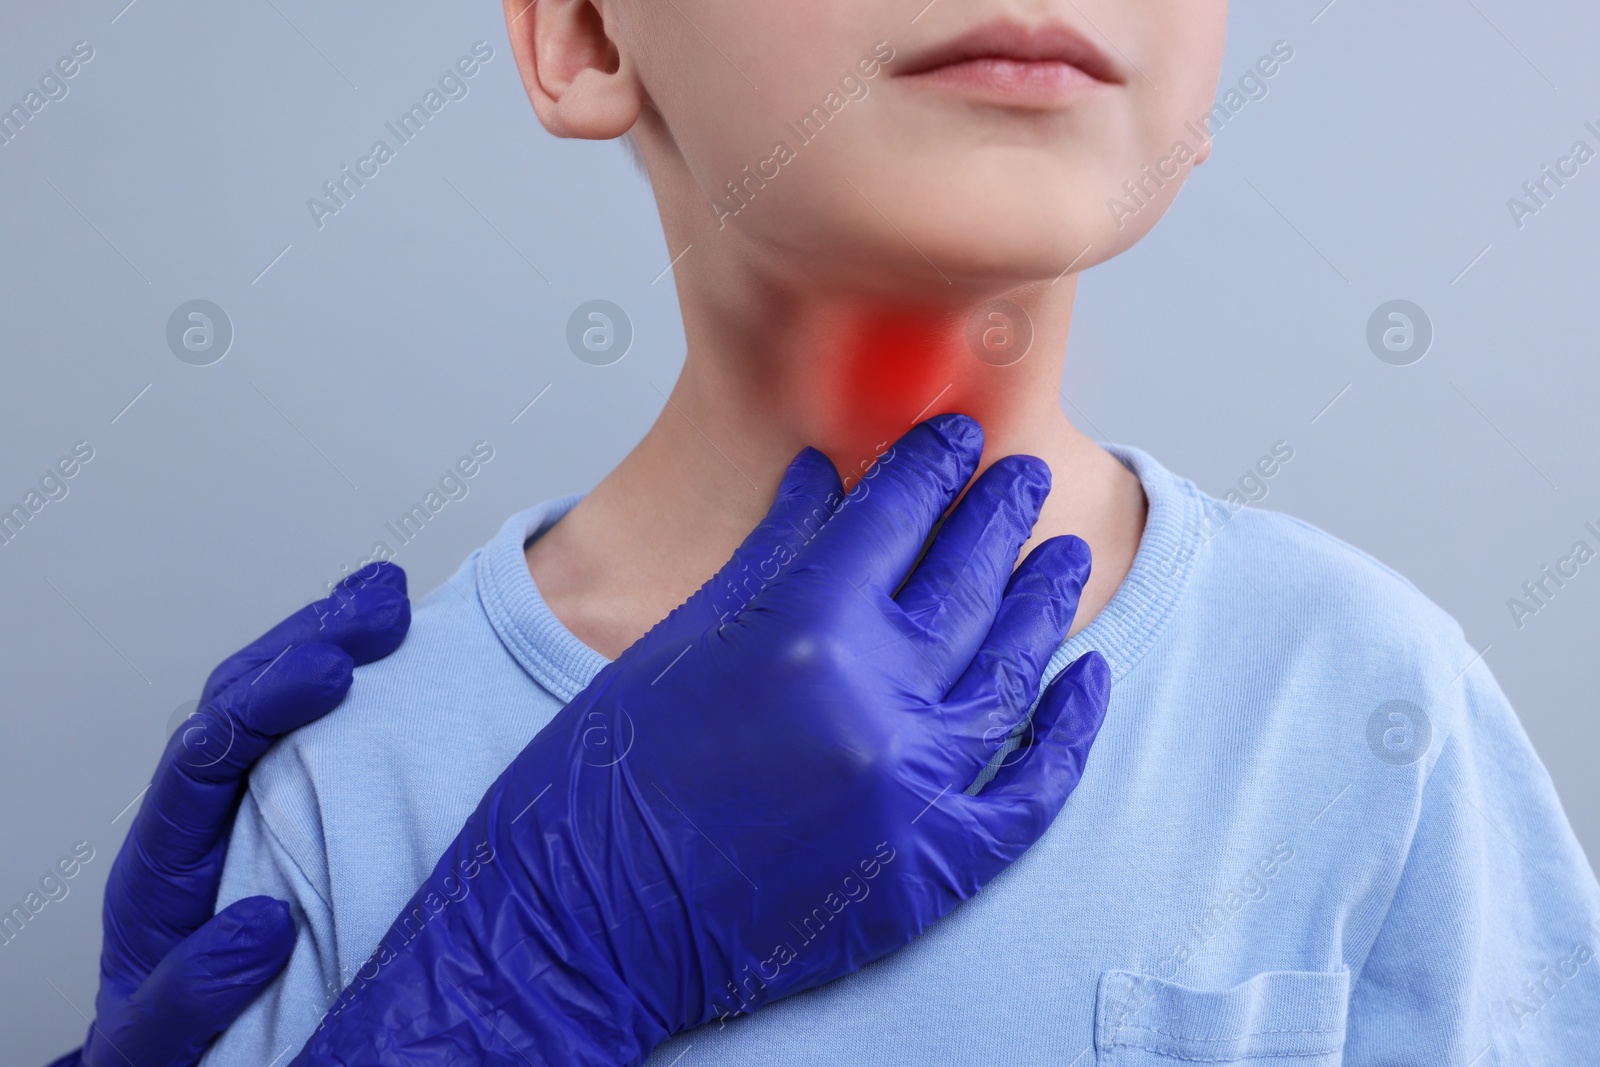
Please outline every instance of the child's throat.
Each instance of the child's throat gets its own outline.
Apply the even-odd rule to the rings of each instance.
[[[819,432],[818,446],[834,461],[847,488],[855,482],[879,454],[917,422],[943,412],[962,412],[984,422],[992,405],[985,402],[986,378],[1004,370],[989,366],[967,351],[962,322],[923,311],[879,311],[847,319],[827,349],[821,373],[812,378],[813,388],[806,390],[811,409],[806,420]]]

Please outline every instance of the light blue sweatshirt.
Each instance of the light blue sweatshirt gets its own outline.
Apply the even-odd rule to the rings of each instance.
[[[1111,664],[1112,704],[1080,785],[1047,835],[1008,871],[908,948],[832,984],[678,1036],[654,1052],[651,1067],[1030,1065],[1419,1065],[1600,1064],[1600,891],[1562,812],[1550,780],[1492,675],[1451,618],[1375,560],[1292,518],[1213,500],[1136,449],[1108,446],[1142,481],[1150,509],[1135,564],[1106,609],[1056,654],[1049,675],[1092,647]],[[212,1048],[207,1067],[265,1067],[286,1062],[304,1043],[503,767],[606,663],[551,615],[525,567],[524,547],[577,502],[564,498],[517,514],[444,585],[417,603],[408,639],[390,658],[359,669],[348,699],[333,713],[280,742],[255,770],[233,832],[219,906],[255,893],[291,901],[300,937],[287,971]]]

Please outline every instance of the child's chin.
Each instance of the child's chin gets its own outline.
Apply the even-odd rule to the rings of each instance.
[[[981,279],[986,277],[1018,283],[1037,278],[1053,280],[1067,270],[1081,270],[1121,253],[1147,234],[1170,204],[1170,197],[1146,200],[1131,209],[1110,210],[1107,189],[1090,190],[1091,182],[1038,184],[1023,188],[971,181],[920,195],[908,189],[893,210],[894,224],[846,235],[843,240],[858,245],[870,240],[882,255],[905,260],[914,270],[927,271],[929,260],[947,275]]]

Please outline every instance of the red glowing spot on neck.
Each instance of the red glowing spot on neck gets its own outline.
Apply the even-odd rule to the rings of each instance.
[[[937,404],[961,378],[948,324],[925,312],[881,311],[857,319],[843,333],[829,388],[823,398],[834,447],[829,450],[847,481],[856,478],[887,441],[891,443],[919,420],[945,410]]]

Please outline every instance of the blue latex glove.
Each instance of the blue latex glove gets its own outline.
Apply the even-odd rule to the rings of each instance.
[[[530,742],[491,788],[424,884],[294,1063],[302,1065],[495,1064],[541,1067],[636,1063],[671,1033],[750,1010],[848,973],[900,947],[976,892],[1043,834],[1075,786],[1109,698],[1109,672],[1097,653],[1084,655],[1049,686],[1032,718],[1031,743],[977,796],[965,792],[1006,733],[1026,720],[1048,659],[1067,634],[1090,563],[1087,545],[1072,536],[1044,541],[1011,573],[1049,488],[1049,468],[1033,457],[1005,457],[975,481],[919,561],[926,537],[975,472],[983,442],[976,422],[945,415],[911,430],[841,503],[839,478],[825,456],[808,449],[789,468],[769,516],[715,579],[604,670]]]
[[[410,613],[403,570],[379,563],[343,581],[333,596],[302,609],[217,667],[206,682],[197,711],[170,738],[143,803],[111,871],[105,894],[101,983],[85,1047],[57,1061],[52,1067],[193,1067],[211,1041],[275,978],[291,954],[296,934],[287,903],[263,896],[241,899],[213,916],[227,840],[248,770],[278,736],[322,716],[341,702],[351,682],[352,667],[382,658],[399,646],[409,627]]]

